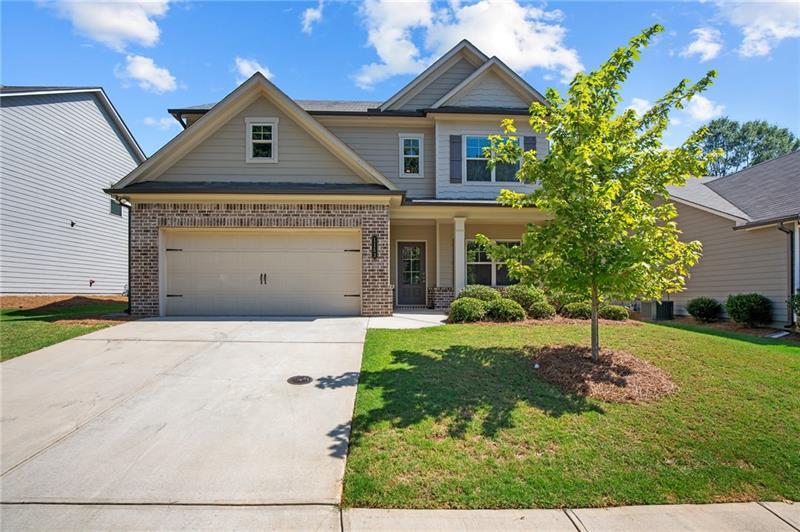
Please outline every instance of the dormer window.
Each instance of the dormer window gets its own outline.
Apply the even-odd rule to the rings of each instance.
[[[277,152],[278,144],[278,118],[246,118],[246,137],[247,141],[246,156],[246,162],[251,163],[276,163],[278,160]]]

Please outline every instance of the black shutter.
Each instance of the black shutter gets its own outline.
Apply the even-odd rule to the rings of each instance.
[[[462,137],[459,135],[450,135],[450,183],[462,183]]]
[[[537,150],[537,136],[524,136],[523,141],[523,149],[526,151]],[[541,158],[540,154],[537,151],[537,158]]]

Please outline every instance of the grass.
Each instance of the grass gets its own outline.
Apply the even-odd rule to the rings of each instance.
[[[108,323],[91,324],[59,323],[57,321],[93,317],[105,314],[125,311],[128,303],[100,301],[101,302],[61,307],[49,306],[38,309],[0,309],[0,360],[4,361],[108,326]]]
[[[689,327],[646,324],[601,326],[601,339],[606,347],[623,349],[666,370],[679,387],[678,393],[651,404],[614,404],[567,394],[537,378],[524,347],[587,343],[590,329],[584,324],[551,324],[543,325],[454,325],[418,330],[369,330],[356,402],[344,487],[344,504],[351,507],[472,508],[593,507],[632,504],[685,503],[787,499],[800,500],[800,393],[800,345]]]

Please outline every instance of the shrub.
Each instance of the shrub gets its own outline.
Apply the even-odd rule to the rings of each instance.
[[[549,303],[555,308],[558,313],[560,313],[566,305],[572,303],[586,302],[589,300],[586,296],[561,292],[553,292],[548,296]]]
[[[458,296],[458,298],[472,298],[487,302],[502,298],[500,294],[496,289],[482,285],[466,285],[461,291]]]
[[[627,308],[623,306],[617,305],[605,305],[600,308],[598,313],[600,318],[608,320],[623,321],[627,320],[629,317],[629,312]]]
[[[697,320],[703,322],[712,322],[717,320],[720,316],[722,312],[722,305],[715,299],[707,297],[699,297],[690,300],[686,305],[686,309],[689,314]]]
[[[460,297],[451,303],[449,311],[449,321],[454,323],[463,322],[473,322],[482,320],[486,314],[486,305],[483,300],[469,297]]]
[[[532,319],[538,320],[541,319],[547,319],[551,318],[556,314],[556,310],[551,304],[546,301],[537,301],[532,304],[528,309],[528,316]]]
[[[486,316],[495,321],[502,322],[517,321],[524,320],[526,315],[525,311],[521,305],[512,299],[501,298],[490,302],[486,304]]]
[[[761,294],[752,293],[750,294],[741,294],[731,295],[727,298],[726,305],[726,309],[728,314],[735,322],[751,326],[759,324],[769,324],[772,320],[772,305],[770,300]]]
[[[521,305],[525,309],[530,308],[534,303],[546,301],[544,291],[536,287],[528,285],[517,284],[509,286],[506,290],[505,297],[515,301]]]
[[[561,313],[564,317],[579,319],[591,319],[591,304],[588,302],[572,302],[574,303],[569,303],[563,306]]]
[[[800,291],[797,291],[794,295],[790,297],[787,301],[793,312],[800,314]]]

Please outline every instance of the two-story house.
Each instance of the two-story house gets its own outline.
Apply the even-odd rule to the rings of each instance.
[[[504,266],[494,263],[472,240],[478,232],[499,240],[518,241],[526,224],[544,219],[537,209],[509,209],[495,202],[501,189],[527,189],[515,179],[516,166],[501,165],[489,170],[483,151],[490,134],[501,133],[500,120],[516,116],[520,142],[543,157],[548,151],[546,138],[528,128],[527,110],[532,101],[544,101],[540,94],[496,57],[490,58],[464,40],[385,102],[295,101],[258,73],[216,104],[169,110],[186,129],[107,192],[131,204],[131,311],[141,315],[389,315],[395,306],[447,306],[459,289],[470,282],[498,286],[510,284]]]

